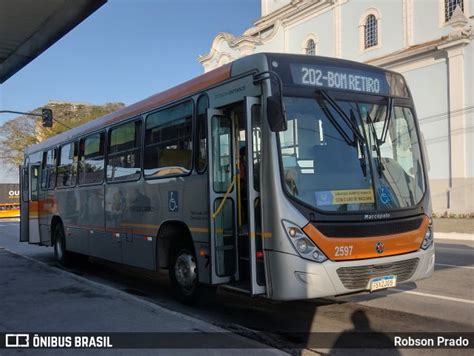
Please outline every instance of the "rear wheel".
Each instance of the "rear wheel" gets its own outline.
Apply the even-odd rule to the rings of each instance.
[[[71,252],[66,250],[65,235],[63,227],[60,223],[55,225],[53,234],[54,244],[54,250],[55,258],[58,264],[62,266],[67,266],[78,263],[87,262],[88,256]]]

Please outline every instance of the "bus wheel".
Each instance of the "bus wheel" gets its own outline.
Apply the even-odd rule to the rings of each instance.
[[[198,281],[197,262],[193,253],[188,248],[178,248],[172,257],[169,272],[170,279],[177,297],[182,302],[190,304],[194,303],[200,298],[201,287]]]
[[[65,246],[65,237],[64,230],[61,224],[56,224],[54,231],[54,253],[56,261],[62,266],[68,265],[71,261],[72,257],[70,252],[66,251]]]

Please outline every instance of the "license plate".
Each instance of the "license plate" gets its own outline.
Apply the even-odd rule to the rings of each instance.
[[[396,276],[394,275],[389,275],[391,276],[386,276],[373,278],[370,282],[370,290],[371,292],[376,290],[389,288],[397,286],[396,285]]]

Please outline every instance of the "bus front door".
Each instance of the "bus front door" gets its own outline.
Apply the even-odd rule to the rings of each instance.
[[[245,183],[241,188],[241,195],[246,199],[241,199],[242,209],[245,209],[244,218],[239,217],[240,232],[239,242],[247,245],[239,248],[240,252],[245,251],[245,257],[247,257],[247,261],[241,261],[241,264],[247,264],[247,268],[240,268],[247,271],[250,282],[248,285],[249,291],[252,295],[266,294],[264,254],[263,247],[263,239],[266,235],[262,228],[262,206],[260,198],[261,136],[261,107],[259,98],[251,97],[246,97],[245,102],[245,108],[243,118],[245,121],[245,146],[246,151],[244,164],[239,164],[243,169],[245,166]]]
[[[233,119],[225,115],[220,110],[208,109],[208,135],[211,139],[208,146],[209,168],[210,245],[211,283],[216,284],[228,283],[236,278],[237,270],[237,253],[236,208],[236,188],[235,151]]]
[[[265,234],[262,230],[262,209],[260,200],[261,120],[260,98],[248,97],[243,101],[227,109],[230,115],[225,115],[220,110],[208,109],[208,135],[211,139],[208,147],[209,163],[210,221],[211,241],[210,245],[211,277],[212,283],[227,283],[229,287],[255,295],[261,295],[266,293],[263,242]]]

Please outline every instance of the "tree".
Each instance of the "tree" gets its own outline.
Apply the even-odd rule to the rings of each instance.
[[[103,105],[94,105],[79,103],[55,102],[49,102],[45,107],[52,109],[54,114],[54,123],[52,128],[44,128],[41,124],[41,118],[25,116],[21,116],[10,120],[0,126],[0,160],[4,161],[10,168],[16,167],[22,163],[24,151],[27,146],[38,143],[69,129],[58,122],[61,122],[72,128],[83,124],[96,118],[100,117],[124,107],[124,103],[107,103]],[[34,112],[41,111],[37,108]]]

